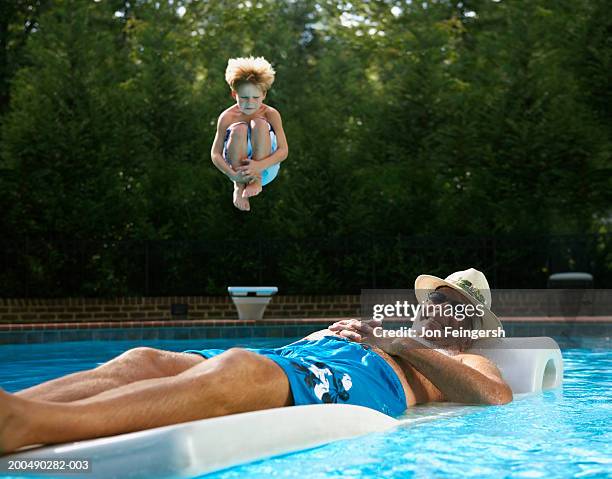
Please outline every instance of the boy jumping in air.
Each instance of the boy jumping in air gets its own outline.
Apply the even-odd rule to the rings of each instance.
[[[272,181],[276,176],[280,167],[279,163],[288,156],[288,146],[279,112],[275,109],[262,103],[275,78],[275,72],[270,63],[262,57],[230,58],[225,74],[225,78],[231,89],[231,95],[236,100],[236,104],[223,111],[218,119],[216,133],[211,152],[211,157],[214,165],[234,182],[233,203],[239,210],[250,211],[249,198],[262,192],[262,187]]]

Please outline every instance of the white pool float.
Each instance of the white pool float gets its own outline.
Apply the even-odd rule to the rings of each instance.
[[[377,411],[359,406],[330,404],[298,406],[245,413],[197,421],[104,438],[27,450],[17,454],[0,458],[0,465],[5,472],[8,461],[45,459],[68,460],[88,459],[92,466],[90,472],[79,474],[71,473],[64,476],[95,479],[132,478],[167,478],[192,477],[276,455],[284,454],[322,445],[330,442],[375,432],[383,432],[398,426],[436,419],[472,410],[473,406],[446,406],[431,410],[427,414],[407,419],[395,419]],[[510,338],[478,341],[479,346],[471,351],[487,357],[495,362],[515,394],[535,393],[561,386],[563,374],[563,361],[557,343],[550,337]],[[54,473],[52,477],[64,477]]]

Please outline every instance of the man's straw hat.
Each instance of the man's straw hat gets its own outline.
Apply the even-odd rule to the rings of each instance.
[[[500,321],[497,317],[491,310],[491,292],[487,279],[483,273],[473,268],[453,273],[444,279],[429,275],[421,275],[416,278],[415,283],[415,293],[418,301],[421,303],[427,300],[427,294],[443,286],[451,288],[463,295],[469,302],[475,305],[481,304],[483,307],[482,325],[477,329],[488,330],[496,330],[503,327]]]

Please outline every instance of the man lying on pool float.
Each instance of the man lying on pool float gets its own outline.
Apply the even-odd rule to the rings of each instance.
[[[366,406],[393,416],[402,414],[407,407],[417,404],[438,401],[478,404],[504,404],[512,401],[512,392],[493,363],[479,355],[463,353],[473,344],[471,338],[442,335],[431,349],[411,338],[389,339],[376,337],[372,329],[381,323],[348,320],[338,322],[299,341],[277,349],[242,349],[189,351],[181,353],[145,348],[132,349],[92,370],[74,373],[10,395],[0,390],[0,453],[8,453],[24,445],[65,442],[113,435],[229,414],[302,404],[342,403]],[[490,290],[485,276],[474,268],[452,274],[444,280],[433,276],[420,275],[415,282],[417,297],[424,304],[476,305],[485,314],[459,321],[452,316],[437,313],[416,318],[413,327],[418,330],[451,329],[494,330],[502,326],[490,309]]]

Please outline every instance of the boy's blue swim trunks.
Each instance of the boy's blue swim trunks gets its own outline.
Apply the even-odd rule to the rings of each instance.
[[[261,172],[262,176],[262,187],[274,180],[278,173],[281,165],[278,163]],[[268,123],[271,145],[271,153],[274,153],[277,149],[277,141],[275,133],[270,123]],[[247,158],[252,159],[251,127],[247,123]],[[226,131],[223,150],[223,158],[229,163],[227,159],[227,144],[231,130],[231,126]]]
[[[391,416],[401,415],[406,410],[406,397],[402,386],[395,372],[387,362],[379,355],[357,343],[335,336],[327,336],[317,340],[301,340],[283,347],[272,349],[260,349],[244,348],[250,351],[266,357],[277,363],[284,371],[289,381],[295,405],[335,403],[359,405],[371,408]],[[219,348],[205,350],[189,350],[184,352],[200,354],[208,359],[225,352]]]

